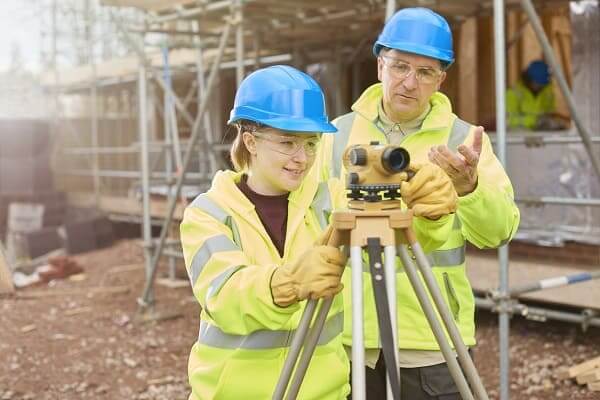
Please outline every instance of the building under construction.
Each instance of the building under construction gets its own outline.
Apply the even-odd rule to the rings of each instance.
[[[30,128],[30,121],[18,119],[0,123],[5,133],[30,129],[31,148],[45,148],[43,166],[31,150],[31,184],[24,183],[12,166],[10,151],[0,152],[0,207],[6,238],[10,236],[9,203],[35,203],[34,198],[43,198],[47,209],[55,208],[55,222],[45,216],[40,230],[46,230],[27,242],[44,244],[31,258],[60,247],[62,242],[54,233],[68,213],[65,209],[90,210],[98,216],[91,225],[70,224],[61,237],[73,237],[70,248],[75,250],[89,228],[100,233],[88,242],[90,250],[106,242],[107,220],[141,228],[145,284],[135,293],[140,311],[161,314],[161,296],[155,293],[157,278],[167,287],[190,286],[177,275],[183,263],[178,228],[185,206],[207,189],[217,170],[230,168],[229,149],[234,136],[227,123],[237,87],[250,72],[269,65],[288,64],[308,73],[323,86],[329,117],[344,115],[362,92],[378,80],[372,47],[385,22],[397,9],[416,6],[429,7],[447,18],[452,28],[456,60],[440,90],[448,96],[460,118],[485,127],[513,183],[522,221],[513,243],[494,252],[468,248],[469,274],[479,308],[499,313],[499,362],[497,398],[508,399],[511,386],[508,341],[510,316],[519,315],[532,320],[572,323],[595,335],[600,324],[599,270],[600,266],[600,105],[600,9],[597,1],[527,0],[451,1],[328,0],[324,1],[252,0],[102,0],[94,7],[114,28],[106,32],[91,28],[85,38],[92,49],[98,34],[111,35],[125,47],[124,55],[102,60],[89,57],[77,66],[50,68],[42,73],[41,82],[48,100],[49,118]],[[556,131],[505,131],[505,89],[517,83],[524,68],[533,60],[545,58],[552,70],[558,113],[570,119],[568,129]],[[35,130],[46,130],[47,143],[36,138]],[[44,168],[47,175],[35,179]]]

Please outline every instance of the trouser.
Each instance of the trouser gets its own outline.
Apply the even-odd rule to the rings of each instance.
[[[461,400],[461,397],[450,373],[446,363],[441,363],[436,365],[414,368],[400,368],[401,380],[401,400]],[[367,400],[382,400],[386,399],[386,369],[382,352],[376,364],[375,370],[365,366],[366,390]],[[347,399],[352,399],[351,393]]]

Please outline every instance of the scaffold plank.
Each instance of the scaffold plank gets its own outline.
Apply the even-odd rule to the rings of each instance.
[[[600,309],[600,280],[592,280],[587,282],[529,293],[517,297],[522,300],[529,300],[556,305],[563,305],[586,309]],[[586,270],[584,266],[568,265],[561,266],[554,264],[529,261],[511,260],[509,266],[509,282],[511,286],[533,283],[543,279],[579,273],[589,271],[592,266]],[[491,289],[498,288],[498,261],[496,257],[489,257],[469,252],[467,259],[467,273],[472,286],[475,292],[485,293]]]

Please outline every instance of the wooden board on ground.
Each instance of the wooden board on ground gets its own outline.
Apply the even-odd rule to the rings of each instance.
[[[527,299],[552,304],[557,304],[600,310],[600,279],[597,279],[562,287],[533,292],[519,296],[519,299]],[[558,266],[549,264],[510,260],[509,268],[509,284],[513,286],[533,283],[543,279],[575,274],[583,272],[590,272],[573,265]],[[497,258],[484,256],[471,252],[467,255],[467,273],[473,288],[477,292],[485,292],[498,286],[498,270],[499,266]]]
[[[590,359],[578,364],[570,366],[564,366],[560,368],[556,371],[555,377],[558,379],[563,380],[579,377],[597,369],[600,369],[600,356]]]
[[[123,285],[124,286],[117,286],[103,287],[105,286],[83,288],[69,289],[36,290],[22,292],[18,293],[18,298],[27,299],[35,299],[48,297],[65,296],[83,296],[92,297],[95,295],[100,295],[111,294],[111,295],[128,293],[131,287]]]
[[[190,287],[190,283],[189,280],[183,279],[160,278],[156,280],[157,284],[166,287],[173,289],[179,288]]]
[[[144,264],[140,263],[135,263],[133,264],[128,264],[118,265],[110,268],[106,273],[107,275],[134,271],[142,270],[145,268]]]
[[[600,381],[596,382],[592,382],[587,385],[589,390],[592,391],[600,391]]]
[[[599,368],[577,375],[576,380],[578,384],[592,383],[593,382],[600,381],[600,368]]]
[[[14,287],[12,279],[12,275],[7,261],[1,248],[0,249],[0,294],[14,293]]]
[[[568,374],[571,379],[576,376],[587,372],[596,368],[600,368],[600,356],[591,359],[584,362],[568,368]]]

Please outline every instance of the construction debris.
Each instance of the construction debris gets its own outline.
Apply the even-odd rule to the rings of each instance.
[[[27,325],[20,328],[21,333],[27,333],[35,330],[36,329],[36,325],[33,324],[29,324],[31,325]]]
[[[600,391],[600,356],[599,356],[570,367],[560,372],[557,376],[567,379],[573,379],[580,385],[587,385],[587,388],[592,391]]]
[[[167,287],[171,289],[186,288],[190,287],[190,283],[189,280],[179,279],[164,278],[160,278],[156,280],[156,284]]]
[[[23,260],[16,262],[13,266],[15,271],[21,272],[25,274],[32,274],[36,271],[37,267],[48,264],[50,259],[57,257],[66,255],[66,250],[61,248],[49,252],[45,254],[30,260]]]
[[[38,284],[52,282],[50,281],[76,276],[80,276],[83,271],[83,267],[76,262],[73,258],[62,255],[49,257],[46,264],[40,265],[35,268],[34,272],[28,275],[20,271],[15,272],[12,278],[14,283],[17,288],[21,288]]]
[[[72,275],[83,273],[83,268],[72,258],[65,256],[60,256],[49,259],[49,264],[38,268],[37,272],[43,282],[48,282],[57,279],[64,279]]]
[[[596,368],[596,369],[581,374],[576,377],[576,380],[579,385],[596,382],[600,383],[600,368]]]
[[[64,315],[69,316],[73,316],[92,311],[92,308],[90,307],[84,306],[86,307],[80,307],[66,310],[64,313]]]
[[[12,276],[12,280],[16,288],[22,288],[36,285],[40,283],[41,279],[37,273],[33,273],[28,275],[17,270]]]

